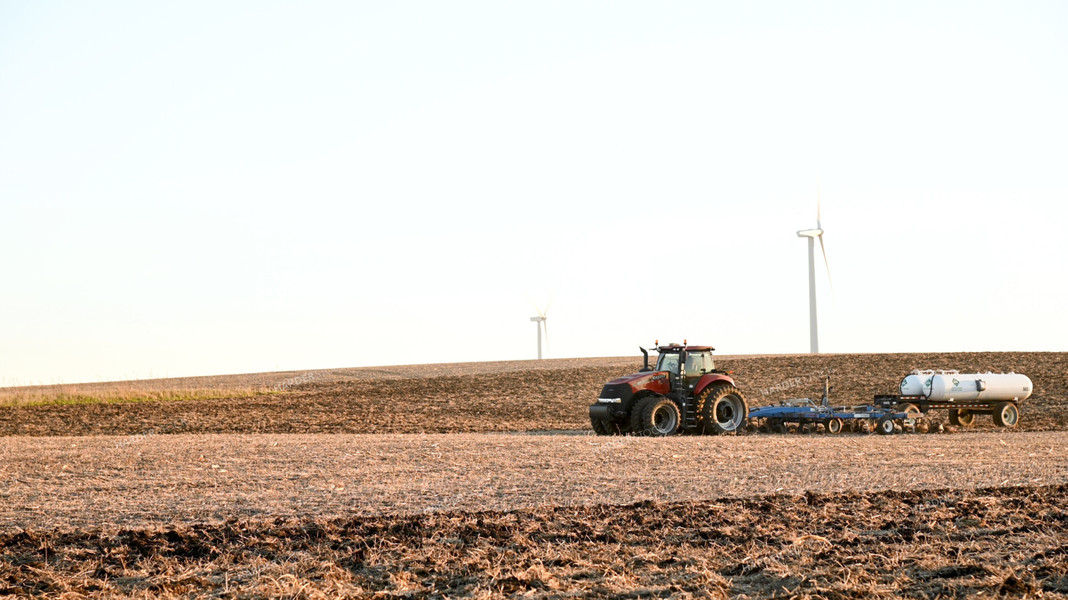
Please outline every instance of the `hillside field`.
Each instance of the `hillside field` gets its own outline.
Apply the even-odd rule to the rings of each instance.
[[[818,397],[829,373],[834,404],[864,403],[875,393],[891,393],[913,367],[1023,372],[1032,378],[1036,393],[1021,405],[1020,428],[998,429],[984,416],[974,429],[937,435],[808,435],[678,436],[667,438],[599,437],[591,433],[586,410],[607,380],[640,368],[640,357],[402,366],[0,389],[0,597],[103,598],[693,598],[1068,598],[1068,353],[971,353],[953,354],[723,356],[716,366],[731,370],[753,407],[792,397]]]

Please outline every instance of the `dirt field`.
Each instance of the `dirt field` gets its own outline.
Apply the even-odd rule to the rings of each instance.
[[[449,513],[322,520],[231,521],[223,524],[91,532],[16,531],[0,533],[0,594],[94,597],[174,598],[186,596],[320,598],[577,598],[730,598],[963,598],[977,595],[1019,597],[1066,597],[1068,589],[1068,486],[1050,487],[803,495],[666,504],[531,509],[511,512]]]
[[[609,438],[589,435],[586,408],[609,378],[637,370],[640,359],[594,359],[354,369],[0,390],[0,595],[53,597],[522,598],[776,597],[833,598],[1068,597],[1068,353],[981,353],[942,355],[854,355],[722,357],[717,366],[733,370],[753,406],[820,393],[823,373],[833,371],[835,403],[850,403],[893,390],[902,375],[916,367],[1024,372],[1035,382],[1035,395],[1021,406],[1021,430],[994,429],[985,417],[975,432],[934,435],[766,435],[721,437]]]
[[[160,435],[144,437],[0,438],[0,528],[134,527],[218,522],[233,517],[264,518],[333,518],[357,514],[378,515],[450,510],[509,510],[546,505],[625,504],[643,500],[673,501],[816,491],[854,491],[1068,484],[1068,431],[997,435],[990,433],[880,436],[870,435],[817,436],[773,435],[735,437],[609,438],[581,435],[464,434],[407,435]]]
[[[240,390],[233,396],[204,400],[128,401],[0,407],[0,435],[126,435],[176,433],[403,433],[583,430],[590,428],[586,410],[607,380],[637,370],[641,358],[613,358],[417,366],[376,369],[352,369],[37,388],[8,388],[0,391],[0,404],[62,396],[134,399],[140,394],[210,392],[225,396],[227,390]],[[792,355],[718,358],[717,367],[732,370],[752,407],[789,397],[820,396],[824,373],[832,372],[834,402],[843,404],[869,401],[874,394],[894,392],[902,376],[917,367],[1028,373],[1035,385],[1035,394],[1021,406],[1021,430],[1056,430],[1068,423],[1068,353],[963,353],[951,354]],[[980,417],[980,426],[990,427],[990,418]]]

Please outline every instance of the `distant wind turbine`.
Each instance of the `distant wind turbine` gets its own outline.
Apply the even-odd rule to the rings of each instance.
[[[829,267],[823,239],[823,231],[820,218],[821,214],[819,188],[817,198],[817,225],[815,229],[802,230],[797,232],[798,237],[808,238],[808,268],[810,323],[810,353],[819,354],[815,276],[814,240],[818,237],[828,275],[828,281],[831,282]]]
[[[538,359],[541,360],[543,356],[542,353],[542,332],[544,328],[546,348],[548,344],[547,323],[547,313],[548,307],[543,311],[534,306],[538,313],[538,316],[530,318],[530,321],[537,323],[537,339]]]

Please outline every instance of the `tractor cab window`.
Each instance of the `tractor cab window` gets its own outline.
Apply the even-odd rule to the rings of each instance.
[[[668,353],[658,355],[656,370],[659,371],[668,371],[675,374],[679,373],[679,355],[676,353]]]
[[[704,358],[702,354],[698,353],[687,354],[686,365],[686,374],[690,376],[702,373],[704,366]]]
[[[704,352],[688,354],[686,364],[686,371],[687,375],[697,375],[707,373],[714,370],[714,364],[711,352]]]

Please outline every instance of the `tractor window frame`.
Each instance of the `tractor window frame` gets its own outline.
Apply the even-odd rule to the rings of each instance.
[[[696,376],[707,372],[707,368],[705,363],[706,359],[704,352],[687,353],[687,361],[686,376]]]
[[[656,371],[667,371],[677,375],[679,372],[679,364],[680,352],[667,352],[665,353],[660,353],[657,358]],[[673,360],[675,367],[674,369],[665,368],[664,365],[666,357],[673,357]]]
[[[714,359],[711,351],[705,351],[701,353],[704,355],[704,373],[711,373],[715,371]]]

